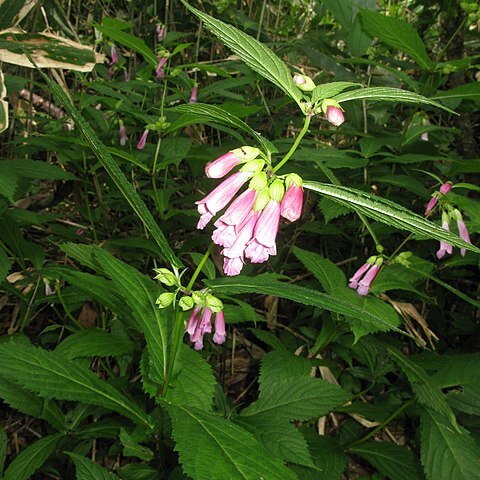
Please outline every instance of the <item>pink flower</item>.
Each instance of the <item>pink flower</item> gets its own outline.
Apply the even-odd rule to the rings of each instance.
[[[243,159],[235,154],[234,151],[229,151],[212,162],[208,163],[205,168],[205,172],[208,178],[221,178],[231,171],[234,167],[240,163]]]
[[[293,81],[295,85],[304,85],[306,82],[306,80],[302,75],[296,74],[293,77]]]
[[[194,86],[192,89],[191,95],[189,101],[189,103],[196,103],[197,101],[198,87]]]
[[[157,24],[156,29],[157,39],[159,42],[163,41],[165,34],[165,30],[162,24]]]
[[[256,224],[252,239],[245,250],[245,256],[250,259],[252,263],[261,263],[267,261],[270,255],[276,255],[276,237],[278,230],[280,215],[280,203],[272,199],[261,213]]]
[[[468,230],[461,216],[460,212],[458,212],[457,219],[457,224],[459,232],[460,237],[466,242],[471,244],[471,243]],[[461,248],[460,251],[462,256],[465,256],[466,252],[466,248]]]
[[[215,331],[215,333],[213,337],[213,342],[217,343],[218,344],[222,344],[225,342],[226,338],[225,322],[223,310],[217,313],[216,313],[214,325]]]
[[[280,210],[281,212],[281,216],[292,222],[299,219],[301,215],[303,203],[303,191],[302,187],[292,182],[288,188],[281,202]]]
[[[436,255],[438,259],[442,259],[444,257],[445,253],[452,254],[453,250],[453,246],[443,241],[440,241],[440,247],[436,254]],[[448,219],[444,214],[443,218],[442,227],[449,232],[450,230]]]
[[[249,188],[235,199],[225,212],[215,223],[216,229],[212,235],[212,240],[218,245],[225,247],[230,247],[233,243],[237,235],[237,231],[252,209],[254,205],[257,194],[256,190]]]
[[[125,145],[128,138],[127,135],[125,126],[122,124],[121,123],[119,130],[119,142],[121,146],[123,146]]]
[[[367,295],[369,291],[370,287],[378,273],[381,266],[374,264],[366,273],[364,277],[359,281],[357,291],[358,295],[363,296]]]
[[[141,150],[144,149],[149,131],[147,128],[143,133],[137,145],[137,149]]]
[[[117,64],[119,59],[118,56],[116,49],[117,48],[113,45],[111,48],[111,65]]]
[[[452,187],[452,183],[450,182],[446,182],[441,186],[439,190],[441,194],[445,195],[450,191]]]
[[[243,259],[242,257],[230,258],[225,257],[224,259],[223,268],[225,275],[230,276],[234,276],[239,275],[243,267],[244,263]]]
[[[433,209],[436,205],[438,201],[438,197],[437,193],[435,193],[430,200],[425,211],[425,215],[426,215],[430,214]]]
[[[185,331],[191,335],[193,335],[195,331],[200,317],[201,308],[202,307],[198,306],[193,309],[193,310],[189,318],[189,320]]]
[[[357,289],[358,285],[358,281],[362,278],[365,273],[371,268],[372,264],[371,264],[367,262],[358,269],[353,276],[349,280],[349,287],[355,289]]]
[[[160,57],[159,60],[156,70],[156,75],[158,80],[159,79],[163,78],[164,74],[163,68],[167,60],[167,57]]]
[[[198,229],[203,229],[213,217],[217,213],[226,206],[242,186],[253,174],[253,172],[244,171],[235,173],[226,179],[203,199],[195,203],[198,205],[198,212],[202,215],[197,226]]]
[[[129,82],[130,78],[129,72],[126,69],[124,72],[124,78],[125,82]]]
[[[194,345],[195,350],[199,350],[203,348],[203,338],[205,333],[211,333],[211,323],[212,311],[207,307],[205,307],[201,316],[201,318],[198,313],[194,332],[190,336],[190,340]]]
[[[338,127],[339,126],[344,123],[344,115],[341,109],[335,106],[328,106],[326,112],[326,117],[329,122],[333,125]]]
[[[53,295],[53,291],[48,281],[46,281],[45,284],[45,296],[49,296]]]

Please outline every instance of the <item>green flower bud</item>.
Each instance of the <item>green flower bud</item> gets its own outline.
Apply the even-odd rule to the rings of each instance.
[[[205,296],[203,292],[199,291],[193,291],[192,294],[192,298],[195,304],[203,306],[205,303]]]
[[[252,178],[249,184],[249,187],[258,191],[266,188],[268,182],[266,173],[263,171],[256,173]]]
[[[334,107],[340,109],[342,112],[343,110],[343,109],[338,102],[332,99],[324,99],[321,104],[321,108],[324,114],[328,113],[327,112],[328,107]]]
[[[379,256],[375,262],[376,265],[380,267],[380,265],[381,267],[384,261],[383,257]]]
[[[165,268],[159,268],[153,270],[158,274],[154,278],[164,284],[168,286],[178,285],[178,280],[173,273],[169,270]]]
[[[192,297],[188,296],[184,296],[180,298],[179,303],[180,309],[181,307],[183,311],[186,311],[191,309],[194,307],[195,303]]]
[[[238,148],[231,151],[236,157],[241,159],[244,161],[249,161],[254,159],[260,154],[260,150],[258,148],[249,146],[245,146]]]
[[[285,179],[285,188],[288,189],[291,185],[292,183],[301,187],[303,185],[303,181],[301,177],[298,175],[294,173],[290,174],[288,174]]]
[[[270,200],[270,197],[268,188],[265,188],[265,189],[258,191],[256,199],[254,205],[253,210],[256,211],[262,211],[266,206]]]
[[[174,293],[166,292],[160,295],[156,301],[156,303],[159,307],[160,308],[165,308],[171,305],[174,299],[175,295]]]
[[[265,162],[264,160],[260,159],[255,159],[247,162],[240,170],[240,171],[245,172],[259,172],[264,168]]]
[[[293,81],[296,86],[301,90],[306,92],[310,92],[314,90],[316,86],[312,79],[309,77],[305,75],[295,74],[293,78]]]
[[[223,304],[220,299],[210,294],[206,294],[206,305],[213,313],[217,313],[223,310]]]
[[[281,202],[285,192],[283,181],[279,179],[275,179],[272,183],[269,188],[269,194],[271,198],[272,199],[278,202]]]
[[[376,262],[377,256],[375,255],[370,257],[366,260],[366,263],[372,264],[372,265]]]

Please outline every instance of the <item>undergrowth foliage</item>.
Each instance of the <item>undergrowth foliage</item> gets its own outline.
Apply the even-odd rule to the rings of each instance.
[[[90,11],[69,2],[0,1],[0,130],[2,134],[0,169],[0,319],[0,394],[4,412],[0,434],[0,472],[5,480],[52,479],[338,480],[342,479],[465,480],[480,478],[478,309],[479,153],[473,130],[478,121],[480,90],[473,65],[480,15],[477,3],[360,1],[278,2],[202,2],[199,7],[185,1],[94,5]]]

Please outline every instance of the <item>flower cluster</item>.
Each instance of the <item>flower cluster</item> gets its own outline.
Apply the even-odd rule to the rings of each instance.
[[[291,174],[282,178],[276,177],[270,178],[264,170],[265,160],[257,158],[261,153],[257,148],[245,146],[226,153],[214,161],[206,165],[205,171],[208,178],[222,178],[239,164],[244,164],[241,168],[226,179],[204,198],[196,203],[201,216],[196,228],[203,229],[217,213],[225,208],[248,180],[248,188],[236,198],[214,224],[216,228],[211,239],[218,245],[223,247],[222,254],[224,258],[224,273],[229,276],[238,275],[244,266],[246,256],[253,263],[262,263],[268,260],[270,255],[276,255],[276,237],[281,216],[292,222],[300,218],[303,202],[302,180],[297,174]]]
[[[226,339],[225,321],[222,301],[210,293],[208,289],[197,291],[188,292],[181,286],[179,277],[169,270],[165,268],[158,268],[154,270],[157,274],[155,278],[165,285],[177,287],[175,292],[164,292],[157,299],[156,304],[161,308],[166,308],[176,301],[178,294],[183,294],[178,301],[178,306],[184,311],[192,310],[185,330],[189,335],[195,349],[199,350],[203,348],[203,341],[204,335],[212,333],[212,317],[215,313],[214,327],[215,331],[213,341],[218,344],[223,344]]]
[[[367,295],[373,282],[378,274],[383,261],[383,257],[372,256],[361,266],[349,280],[349,287],[357,290],[357,293],[361,296]]]
[[[452,188],[452,184],[451,182],[447,182],[443,184],[442,185],[437,193],[437,190],[432,196],[432,197],[429,202],[425,211],[425,216],[429,215],[437,204],[440,197],[447,194],[451,189]]]

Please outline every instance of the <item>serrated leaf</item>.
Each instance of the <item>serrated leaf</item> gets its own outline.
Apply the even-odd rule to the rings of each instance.
[[[73,452],[66,452],[68,456],[72,459],[75,465],[76,471],[76,479],[79,480],[119,480],[119,477],[105,468],[99,465],[88,458]]]
[[[426,52],[425,45],[415,29],[409,24],[406,21],[367,10],[361,10],[361,22],[364,29],[369,35],[379,38],[382,42],[407,54],[415,60],[419,66],[430,71],[434,66],[434,64]]]
[[[421,416],[420,436],[421,448],[421,460],[428,480],[438,480],[444,478],[450,480],[471,480],[478,477],[480,469],[480,449],[466,430],[462,428],[459,432],[452,428],[448,419],[436,412],[424,409]]]
[[[416,93],[401,89],[389,87],[365,87],[367,88],[358,89],[338,94],[332,98],[339,103],[355,100],[363,99],[377,101],[397,102],[418,104],[431,105],[455,114],[455,112],[443,105],[431,99],[425,97]]]
[[[25,52],[34,57],[38,68],[56,68],[65,69],[83,72],[89,72],[94,68],[96,64],[104,62],[105,56],[96,52],[92,48],[54,34],[45,32],[41,33],[26,33],[18,29],[8,29],[0,32],[0,61],[25,67],[34,68]]]
[[[234,27],[210,16],[189,5],[185,0],[181,2],[194,14],[204,22],[205,26],[227,46],[239,56],[245,64],[281,89],[286,94],[296,101],[298,105],[302,108],[301,102],[303,95],[293,82],[291,72],[285,63],[279,58],[267,47],[249,35]]]
[[[328,293],[332,293],[332,291],[340,286],[346,286],[346,278],[341,269],[337,267],[334,263],[327,259],[326,259],[315,253],[304,250],[294,246],[293,251],[294,255],[300,260],[307,270],[311,272],[320,283],[325,291]]]
[[[123,455],[129,457],[135,457],[148,462],[152,460],[154,455],[153,451],[147,447],[143,446],[133,439],[124,428],[121,428],[119,437],[121,442],[123,445]]]
[[[349,448],[349,452],[359,456],[366,460],[382,474],[392,480],[418,480],[422,479],[419,461],[411,451],[404,446],[386,442],[368,442]]]
[[[14,459],[7,468],[3,477],[3,480],[28,480],[47,460],[54,451],[57,445],[64,435],[59,433],[41,438],[23,449]]]
[[[374,313],[368,311],[364,308],[361,308],[336,296],[326,294],[319,291],[277,281],[264,279],[260,277],[255,277],[237,276],[230,278],[224,278],[204,282],[209,286],[219,293],[231,294],[250,293],[272,295],[291,300],[306,305],[314,306],[355,318],[361,321],[365,321],[371,324],[378,324],[378,329],[384,329],[384,331],[392,330],[400,333],[404,332]]]
[[[46,420],[51,425],[61,431],[65,426],[65,419],[61,410],[53,399],[41,398],[4,377],[0,377],[0,398],[6,403],[13,408],[24,414],[40,419]]]
[[[175,450],[179,452],[181,464],[185,473],[196,480],[257,480],[261,478],[272,480],[295,480],[296,476],[282,464],[282,461],[269,455],[250,432],[215,414],[168,403],[164,404],[172,420],[173,426],[173,436],[176,443]],[[194,438],[195,442],[190,441]]]
[[[426,219],[391,201],[362,191],[347,187],[314,182],[304,181],[303,187],[314,191],[328,198],[357,212],[359,212],[373,219],[400,229],[427,236],[429,238],[445,241],[455,246],[480,253],[480,249],[462,240],[460,237],[445,230],[438,225]]]
[[[104,407],[119,413],[136,422],[151,427],[151,422],[148,416],[131,400],[89,370],[82,367],[75,362],[66,360],[63,356],[36,347],[9,343],[0,345],[0,375],[33,391],[44,397],[85,402]]]
[[[265,414],[266,415],[256,415],[252,417],[238,417],[233,420],[253,434],[271,456],[283,459],[284,461],[291,462],[301,465],[314,467],[314,465],[307,443],[298,429],[288,421]]]
[[[247,124],[240,119],[219,106],[200,103],[180,105],[169,109],[169,111],[184,114],[186,115],[172,124],[166,132],[177,130],[179,122],[182,126],[196,123],[211,124],[213,122],[244,131],[256,140],[265,152],[271,152],[275,151],[272,144],[260,134],[256,132]]]
[[[300,420],[306,420],[323,416],[330,412],[337,406],[345,402],[351,396],[338,386],[324,380],[307,377],[280,379],[262,376],[262,384],[258,400],[240,412],[242,416],[270,415],[273,417],[289,421]]]
[[[112,356],[120,356],[133,352],[133,344],[129,339],[123,336],[94,329],[86,329],[70,335],[57,346],[55,351],[60,354],[71,360],[76,358],[97,356],[101,357]]]
[[[312,363],[307,359],[289,352],[277,351],[273,351],[265,355],[262,359],[262,363],[260,371],[260,390],[262,390],[262,386],[268,383],[268,378],[278,378],[283,380],[302,377],[307,377],[310,375],[312,367]]]
[[[183,343],[181,355],[182,363],[182,368],[177,377],[173,380],[172,385],[167,392],[167,400],[171,400],[176,404],[182,405],[186,407],[192,407],[207,411],[211,410],[216,382],[212,369],[208,362],[197,352]]]

